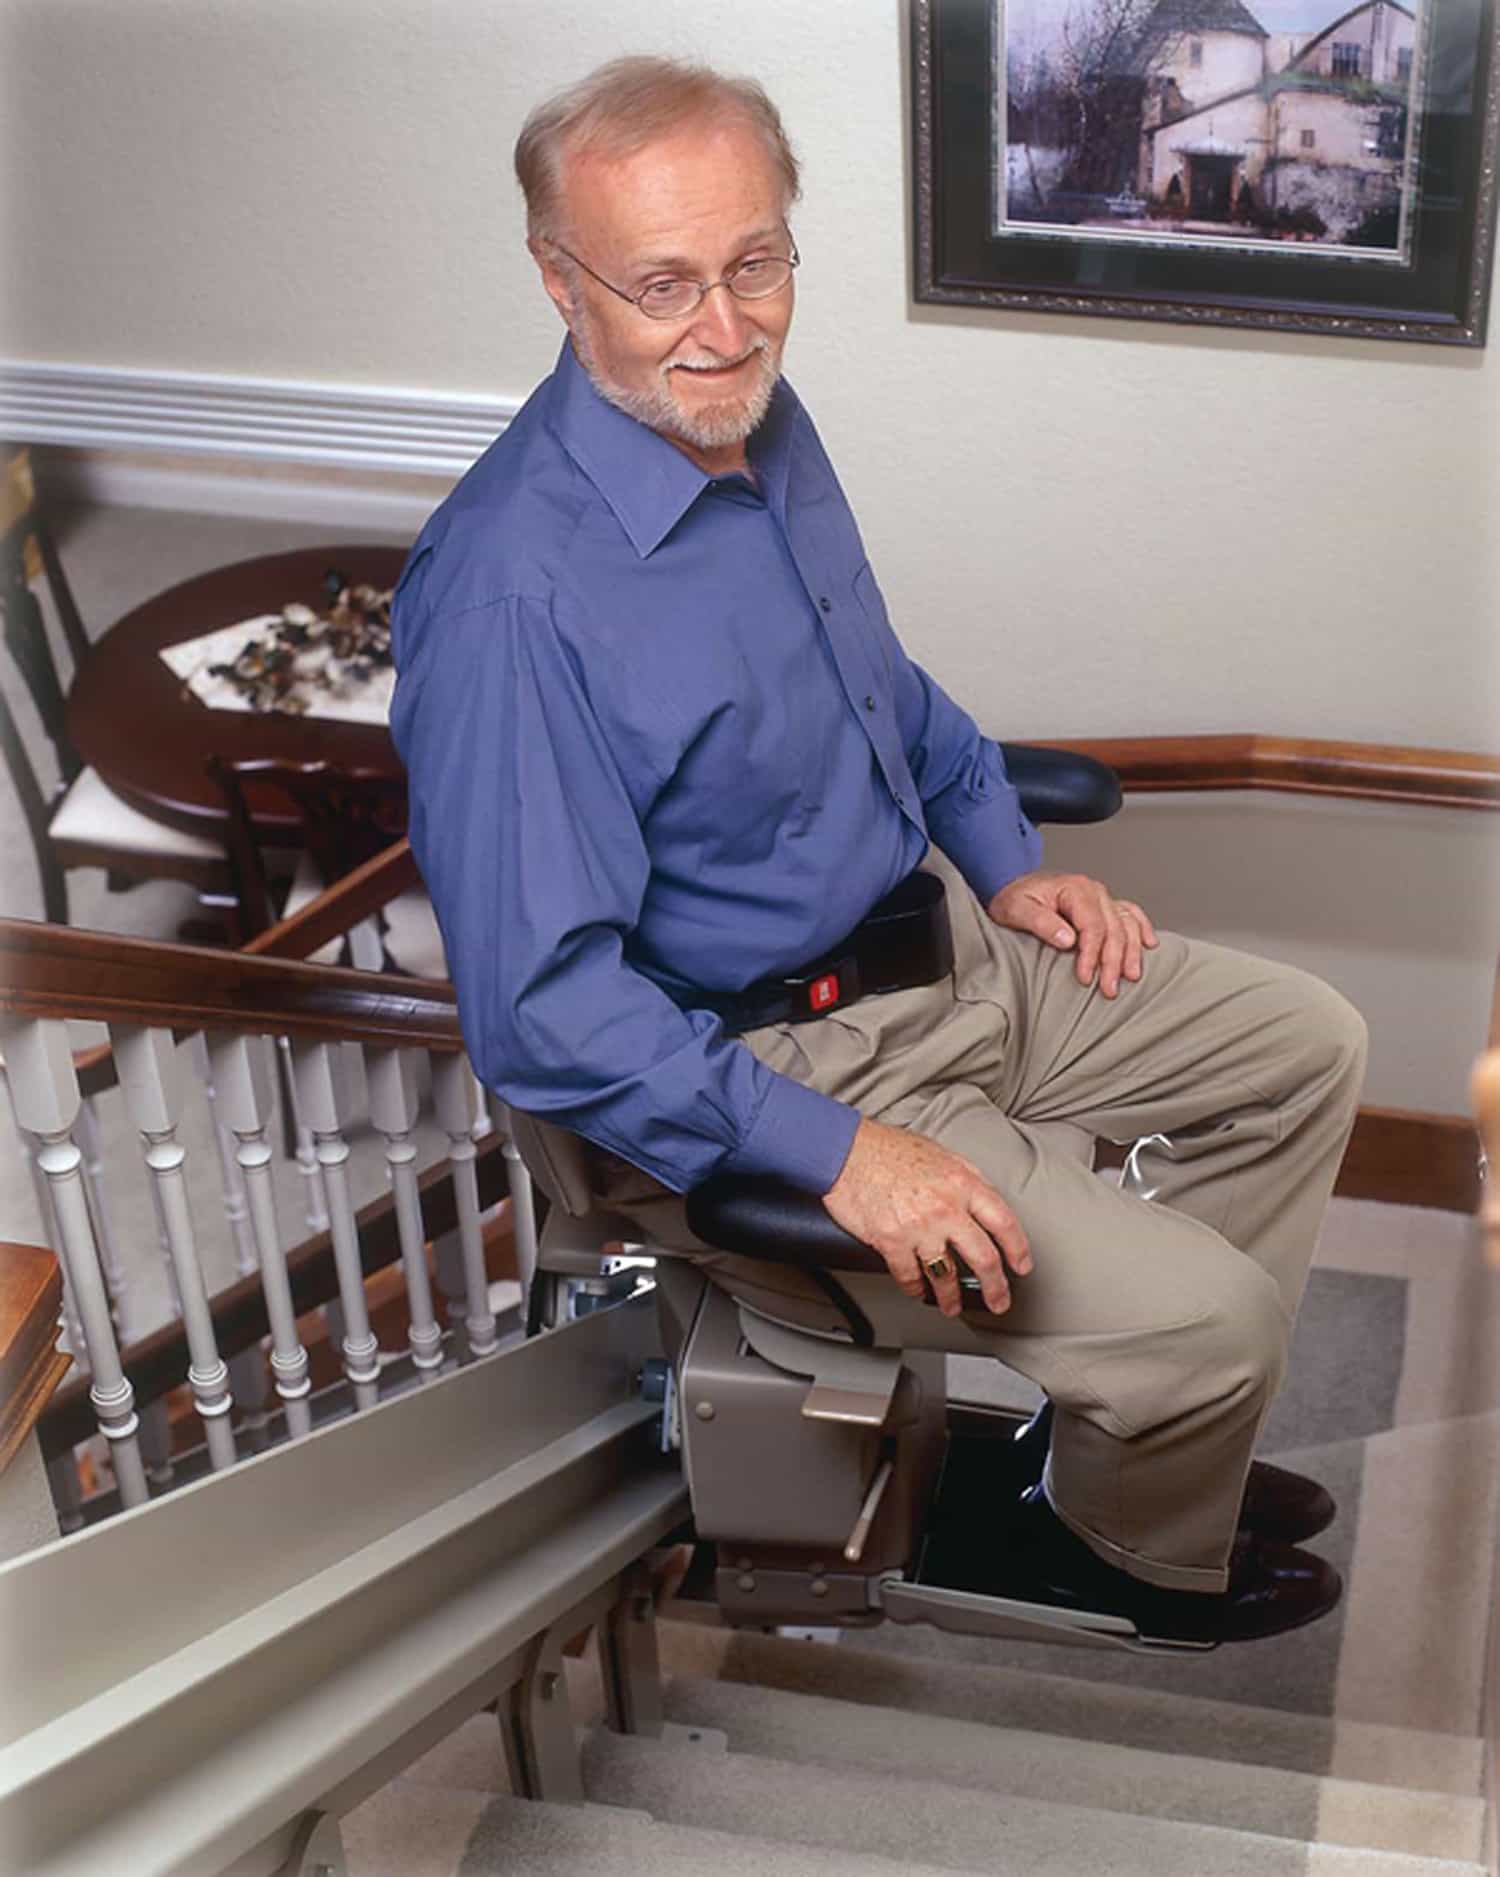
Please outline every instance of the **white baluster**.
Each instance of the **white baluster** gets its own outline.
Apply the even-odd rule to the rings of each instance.
[[[170,1313],[175,1320],[183,1317],[183,1307],[175,1268],[172,1257],[167,1222],[162,1207],[160,1190],[156,1182],[152,1181],[149,1186],[150,1196],[157,1228],[158,1246],[165,1272]]]
[[[289,1037],[278,1036],[274,1043],[283,1068],[282,1093],[290,1111],[290,1131],[294,1139],[297,1164],[303,1179],[304,1215],[310,1231],[316,1233],[329,1228],[329,1214],[321,1167],[318,1161],[313,1136],[302,1115],[296,1079],[292,1046]]]
[[[61,1247],[61,1234],[47,1179],[40,1166],[41,1143],[31,1130],[21,1125],[10,1078],[6,1075],[6,1088],[28,1172],[34,1187],[43,1243],[58,1255],[62,1279],[61,1332],[59,1346],[71,1356],[80,1373],[88,1374],[89,1365],[81,1318],[78,1312]]]
[[[411,1137],[418,1115],[414,1062],[410,1053],[396,1048],[372,1047],[366,1050],[365,1070],[372,1124],[384,1136],[406,1284],[410,1317],[409,1340],[413,1363],[420,1381],[434,1380],[443,1363],[442,1334],[435,1316],[418,1192],[415,1145]]]
[[[494,1125],[502,1131],[503,1139],[502,1153],[506,1161],[507,1178],[512,1205],[512,1220],[518,1273],[523,1297],[528,1295],[537,1270],[538,1248],[534,1193],[531,1178],[513,1138],[509,1112],[505,1105],[494,1098]]]
[[[82,1154],[70,1136],[81,1103],[66,1026],[60,1021],[0,1019],[0,1036],[20,1124],[40,1138],[38,1163],[47,1180],[58,1233],[55,1248],[64,1267],[79,1317],[92,1375],[90,1394],[102,1430],[109,1442],[122,1503],[128,1508],[146,1503],[149,1495],[139,1442],[133,1389],[123,1371],[82,1180]]]
[[[47,1180],[41,1171],[37,1158],[41,1146],[31,1132],[22,1125],[16,1103],[16,1098],[9,1073],[0,1066],[0,1080],[4,1081],[8,1099],[35,1196],[43,1243],[55,1249],[57,1236],[56,1227]]]
[[[473,1135],[477,1084],[467,1057],[459,1051],[431,1056],[434,1105],[439,1124],[448,1136],[457,1214],[457,1229],[464,1269],[466,1304],[465,1327],[471,1356],[493,1353],[498,1347],[495,1318],[489,1306],[475,1163],[476,1150]]]
[[[159,1201],[190,1357],[187,1377],[205,1432],[211,1463],[217,1471],[234,1465],[236,1450],[230,1418],[232,1404],[227,1367],[219,1354],[189,1209],[182,1168],[186,1155],[176,1136],[180,1109],[180,1081],[175,1045],[170,1031],[120,1024],[110,1029],[116,1064],[128,1116],[143,1138],[145,1162]]]
[[[188,1040],[188,1050],[195,1074],[202,1088],[211,1120],[220,1170],[224,1209],[234,1243],[236,1270],[241,1277],[252,1274],[257,1269],[257,1256],[243,1177],[235,1156],[233,1138],[219,1111],[218,1091],[206,1037],[202,1032],[195,1032]]]
[[[89,1355],[81,1316],[75,1299],[66,1261],[63,1256],[61,1231],[54,1214],[48,1244],[58,1255],[63,1278],[60,1345],[70,1354],[79,1372],[85,1376],[91,1373]],[[40,1156],[41,1147],[39,1142],[36,1151]],[[52,1209],[49,1195],[49,1214]]]
[[[338,1044],[297,1042],[292,1047],[299,1110],[310,1128],[326,1195],[344,1325],[342,1342],[343,1368],[359,1410],[376,1404],[379,1370],[377,1341],[370,1328],[354,1215],[347,1174],[349,1148],[343,1134],[338,1095],[340,1076],[333,1057]]]
[[[117,1332],[122,1342],[128,1344],[138,1332],[129,1295],[131,1287],[126,1266],[121,1256],[106,1185],[101,1132],[94,1098],[83,1099],[74,1133],[83,1156],[83,1178],[102,1269],[112,1302]]]
[[[167,1399],[163,1397],[143,1405],[140,1409],[140,1443],[152,1487],[160,1493],[169,1490],[176,1475],[172,1451],[172,1433]]]
[[[195,1031],[187,1041],[193,1068],[204,1094],[212,1124],[225,1214],[233,1239],[236,1270],[241,1277],[253,1275],[258,1269],[256,1242],[251,1225],[245,1181],[236,1157],[234,1138],[219,1109],[218,1091],[205,1033]],[[230,1387],[239,1411],[239,1430],[249,1452],[262,1452],[269,1443],[269,1419],[266,1409],[268,1392],[262,1346],[252,1345],[229,1359]]]
[[[274,1153],[267,1139],[271,1102],[269,1063],[261,1039],[221,1034],[209,1038],[209,1051],[220,1096],[221,1113],[236,1142],[236,1162],[243,1178],[271,1330],[271,1370],[276,1393],[284,1405],[288,1434],[293,1439],[309,1433],[311,1426],[308,1355],[298,1336],[285,1254],[277,1218],[271,1169]]]

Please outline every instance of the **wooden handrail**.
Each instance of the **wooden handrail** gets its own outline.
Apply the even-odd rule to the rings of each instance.
[[[210,1029],[449,1050],[462,1047],[453,988],[445,982],[308,964],[300,961],[132,939],[28,921],[0,920],[0,1012],[22,1017],[91,1019],[194,1030]]]
[[[122,1349],[120,1360],[142,1407],[180,1386],[191,1358],[183,1323],[175,1319]],[[226,1359],[258,1343],[270,1330],[261,1276],[256,1272],[215,1293],[211,1305],[216,1344]],[[293,1306],[298,1315],[337,1298],[339,1287],[330,1231],[313,1234],[286,1254]],[[50,1459],[97,1431],[87,1378],[79,1376],[62,1388],[40,1417],[39,1432],[44,1452]],[[402,1257],[393,1198],[388,1192],[367,1203],[356,1216],[361,1267],[366,1278],[395,1263]],[[458,1214],[450,1161],[444,1159],[421,1174],[418,1187],[425,1238],[432,1241],[455,1229]],[[481,1208],[493,1206],[509,1189],[503,1140],[493,1135],[480,1143],[474,1160]]]
[[[1126,792],[1175,792],[1263,790],[1468,809],[1500,809],[1500,757],[1462,751],[1234,734],[1228,735],[1041,741],[1044,747],[1072,749],[1094,757],[1115,770]]]

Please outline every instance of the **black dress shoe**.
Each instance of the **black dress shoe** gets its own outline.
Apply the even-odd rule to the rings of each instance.
[[[1285,1545],[1295,1545],[1325,1530],[1337,1514],[1336,1502],[1323,1486],[1312,1479],[1264,1462],[1252,1461],[1238,1520],[1239,1528]],[[1014,1437],[1015,1452],[1022,1457],[1022,1471],[1027,1484],[1039,1484],[1048,1451],[1054,1410],[1049,1399]]]
[[[1056,1607],[1121,1616],[1134,1623],[1144,1639],[1205,1644],[1265,1638],[1301,1627],[1332,1610],[1341,1595],[1342,1581],[1337,1571],[1316,1555],[1242,1531],[1237,1535],[1231,1557],[1228,1589],[1220,1594],[1169,1590],[1142,1581],[1102,1560],[1058,1518],[1039,1486],[1023,1495],[1022,1516],[1007,1533],[1001,1563],[988,1592]]]

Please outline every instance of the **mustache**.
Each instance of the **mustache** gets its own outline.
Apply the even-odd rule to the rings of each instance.
[[[710,350],[691,357],[679,357],[667,362],[662,368],[664,376],[677,369],[720,369],[739,365],[757,354],[769,351],[769,341],[763,334],[755,338],[740,354],[731,357],[718,354]]]

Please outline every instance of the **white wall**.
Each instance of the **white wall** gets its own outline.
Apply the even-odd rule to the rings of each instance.
[[[2,349],[14,358],[497,394],[522,394],[550,364],[559,334],[525,257],[508,151],[528,105],[605,57],[637,48],[699,54],[760,75],[780,102],[805,161],[806,198],[794,221],[804,260],[789,368],[839,464],[892,608],[913,649],[994,732],[1053,736],[1240,730],[1492,750],[1500,748],[1498,640],[1500,376],[1487,353],[912,307],[909,299],[904,12],[888,0],[133,0],[0,0],[5,193],[0,253],[27,263],[9,270]],[[1376,1021],[1372,1100],[1456,1111],[1485,1010],[1500,918],[1494,818],[1255,802],[1138,803],[1116,829],[1059,842],[1065,856],[1084,848],[1120,886],[1158,877],[1174,919],[1314,963],[1356,995]],[[1245,896],[1232,850],[1265,891]]]

